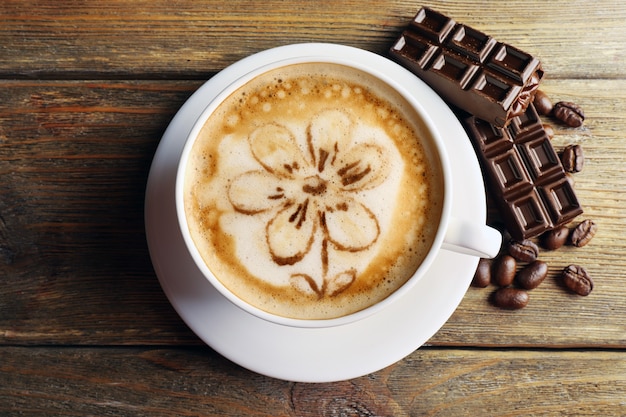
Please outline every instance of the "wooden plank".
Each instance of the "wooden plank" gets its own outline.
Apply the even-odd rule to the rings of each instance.
[[[406,0],[387,1],[382,8],[379,1],[263,1],[233,0],[227,8],[219,1],[172,2],[167,0],[109,1],[76,2],[71,0],[35,1],[5,0],[0,5],[0,77],[95,78],[127,77],[136,78],[205,78],[247,55],[283,44],[303,42],[331,42],[355,46],[384,54],[421,5]],[[429,5],[468,25],[534,54],[542,60],[550,78],[622,78],[626,44],[622,41],[626,36],[626,3],[607,0],[595,2],[590,14],[588,1],[552,1],[530,0],[521,8],[514,2],[492,7],[469,1],[432,1]]]
[[[420,349],[404,360],[379,372],[349,381],[314,385],[281,381],[258,375],[234,365],[208,349],[92,348],[30,348],[2,347],[0,351],[0,414],[32,416],[44,414],[66,415],[167,416],[177,415],[264,416],[296,416],[301,417],[325,415],[372,416],[450,416],[473,415],[526,416],[594,416],[625,415],[626,409],[623,394],[626,390],[626,360],[623,351],[519,351],[436,349]]]
[[[0,343],[137,344],[200,343],[175,314],[163,295],[150,264],[143,229],[143,193],[152,155],[169,120],[200,82],[193,81],[1,81],[0,90],[0,236]],[[621,278],[626,268],[626,244],[622,237],[626,216],[623,194],[626,189],[626,143],[623,139],[624,114],[616,103],[623,102],[626,81],[547,80],[544,89],[554,97],[578,102],[589,114],[583,129],[568,129],[554,123],[557,133],[554,142],[556,149],[570,143],[582,143],[587,157],[584,171],[575,175],[577,194],[586,210],[584,218],[592,218],[600,225],[597,237],[585,248],[568,247],[553,253],[543,252],[541,256],[550,266],[550,276],[542,286],[532,292],[528,308],[514,312],[497,310],[486,301],[492,289],[470,289],[457,312],[430,343],[435,345],[514,346],[626,346],[626,282]],[[556,280],[557,272],[571,262],[586,266],[597,283],[592,295],[585,298],[568,294]]]
[[[152,269],[145,241],[143,218],[144,191],[151,160],[160,138],[170,119],[199,83],[195,82],[67,82],[5,81],[0,89],[0,191],[0,297],[0,339],[33,344],[44,340],[55,343],[131,343],[138,340],[159,343],[169,339],[195,342],[195,338],[180,322],[162,293]]]
[[[498,310],[488,304],[487,299],[495,287],[485,289],[471,288],[457,311],[446,325],[430,342],[437,344],[461,344],[525,346],[539,345],[596,346],[609,345],[624,346],[626,342],[626,292],[626,284],[622,278],[626,267],[626,243],[621,236],[626,224],[626,204],[624,197],[626,190],[626,145],[622,137],[625,125],[624,112],[617,108],[626,98],[626,94],[620,90],[615,90],[612,82],[592,81],[547,80],[542,89],[556,100],[576,101],[585,111],[587,116],[584,127],[580,129],[566,128],[550,119],[544,119],[556,129],[553,145],[557,151],[572,143],[580,144],[584,148],[585,164],[583,171],[574,175],[576,193],[585,211],[573,224],[585,218],[593,219],[600,227],[596,237],[583,248],[565,247],[553,252],[542,250],[539,258],[548,263],[550,271],[548,277],[541,286],[530,293],[530,303],[524,310],[510,312]],[[589,297],[581,297],[567,292],[558,278],[561,270],[569,264],[583,265],[595,279],[595,288]]]

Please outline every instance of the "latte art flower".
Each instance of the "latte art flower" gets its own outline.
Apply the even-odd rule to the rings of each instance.
[[[345,111],[330,109],[316,114],[309,123],[306,134],[306,146],[299,144],[287,127],[277,124],[267,124],[257,128],[248,137],[250,150],[261,169],[245,172],[233,178],[228,190],[228,199],[237,212],[252,216],[259,213],[272,213],[265,227],[267,248],[273,262],[278,265],[294,265],[310,255],[313,247],[319,248],[322,269],[318,277],[308,270],[291,274],[290,282],[299,290],[322,297],[338,294],[350,286],[356,278],[356,269],[349,269],[329,276],[330,251],[358,252],[367,249],[376,242],[380,234],[379,219],[358,197],[358,192],[371,189],[383,183],[389,175],[390,169],[385,149],[368,138],[354,137],[354,122]],[[321,245],[313,245],[319,238]]]

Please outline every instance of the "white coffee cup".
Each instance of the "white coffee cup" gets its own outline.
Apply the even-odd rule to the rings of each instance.
[[[501,243],[501,236],[499,232],[481,222],[457,218],[450,215],[453,181],[443,140],[428,115],[428,111],[416,96],[408,92],[406,88],[396,82],[393,78],[378,69],[392,64],[389,60],[373,53],[345,46],[325,44],[304,44],[277,48],[274,52],[278,57],[283,50],[285,55],[270,64],[257,62],[254,55],[245,59],[250,66],[250,72],[228,85],[211,101],[196,122],[187,138],[178,167],[176,182],[176,207],[181,232],[187,248],[198,268],[212,285],[232,303],[253,315],[277,324],[296,327],[327,327],[347,324],[376,313],[405,294],[419,280],[426,274],[432,262],[441,250],[450,250],[468,255],[489,258],[493,257],[498,253]],[[443,179],[443,204],[436,233],[429,251],[413,275],[400,287],[384,299],[364,309],[338,317],[319,319],[307,319],[288,317],[266,311],[242,299],[227,287],[213,272],[201,254],[191,234],[185,210],[184,193],[185,174],[193,146],[207,120],[224,100],[239,88],[262,74],[281,67],[309,62],[335,64],[353,68],[379,79],[398,93],[422,119],[429,132],[431,138],[430,145],[435,148]],[[323,51],[333,51],[328,55]],[[343,51],[348,58],[343,58]]]

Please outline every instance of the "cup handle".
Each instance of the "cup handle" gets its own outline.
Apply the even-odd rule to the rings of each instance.
[[[466,220],[450,217],[442,248],[456,252],[484,258],[494,258],[499,252],[502,241],[502,235],[498,230],[483,224]]]

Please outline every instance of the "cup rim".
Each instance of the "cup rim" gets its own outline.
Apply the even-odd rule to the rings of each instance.
[[[425,275],[442,246],[450,216],[452,191],[451,174],[447,153],[440,134],[419,99],[411,94],[386,73],[377,69],[375,63],[383,61],[388,65],[394,65],[401,71],[408,71],[387,58],[362,49],[337,44],[315,43],[286,45],[259,52],[241,60],[221,71],[228,71],[231,66],[250,64],[251,70],[226,85],[208,102],[185,139],[185,143],[176,169],[175,188],[175,202],[178,225],[187,249],[194,262],[202,274],[218,292],[235,305],[250,314],[272,323],[296,328],[322,328],[339,326],[352,323],[377,313],[401,297],[412,288],[415,283]],[[342,316],[325,319],[309,319],[286,317],[271,313],[250,304],[238,297],[215,276],[200,254],[190,234],[184,206],[184,188],[185,174],[190,152],[204,124],[221,103],[225,99],[247,82],[264,73],[280,67],[301,63],[325,63],[343,65],[366,73],[382,81],[403,97],[422,120],[431,138],[440,163],[444,187],[442,203],[437,231],[427,254],[411,277],[403,284],[385,298],[363,309]],[[278,55],[284,51],[285,55],[268,63],[262,62],[259,66],[259,58],[270,53]]]

